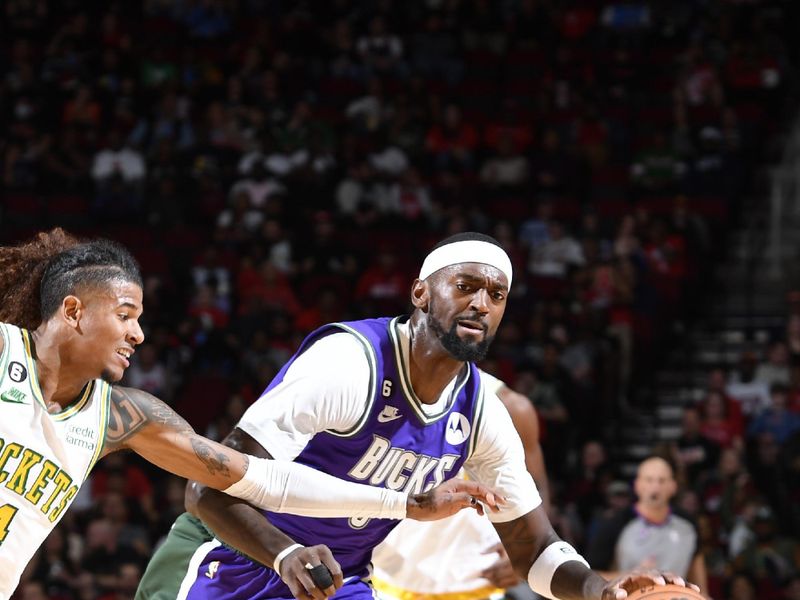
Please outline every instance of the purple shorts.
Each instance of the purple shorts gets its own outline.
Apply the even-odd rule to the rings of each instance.
[[[221,545],[212,546],[216,543],[204,544],[205,548],[199,549],[192,560],[178,596],[179,600],[294,600],[290,590],[273,570],[259,565]],[[347,578],[344,586],[332,597],[337,600],[374,600],[373,587],[358,577]]]

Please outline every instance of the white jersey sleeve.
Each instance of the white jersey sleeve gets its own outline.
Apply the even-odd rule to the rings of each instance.
[[[496,394],[485,391],[480,416],[474,452],[465,463],[464,467],[470,478],[493,487],[506,497],[508,505],[498,513],[488,513],[492,522],[507,522],[523,516],[540,505],[542,501],[533,479],[526,468],[522,443],[508,412]]]
[[[294,361],[287,371],[282,382],[260,398],[247,409],[237,426],[250,435],[275,459],[292,460],[297,457],[315,434],[326,430],[347,431],[356,425],[369,405],[370,368],[364,348],[354,335],[343,332],[332,334],[315,342]]]
[[[481,381],[484,389],[487,394],[492,394],[497,395],[501,388],[506,385],[503,381],[492,375],[482,370],[481,369],[480,374]]]

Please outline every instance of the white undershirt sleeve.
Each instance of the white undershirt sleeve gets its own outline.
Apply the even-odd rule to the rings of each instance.
[[[238,497],[264,509],[312,517],[352,517],[402,519],[406,517],[407,495],[397,491],[348,482],[298,463],[250,457],[248,467],[242,479],[222,491],[228,494]]]
[[[315,434],[327,430],[348,431],[358,424],[370,404],[370,368],[365,348],[354,335],[342,332],[332,334],[315,342],[293,362],[281,383],[258,399],[245,413],[237,426],[258,441],[275,460],[268,460],[251,457],[244,477],[224,491],[265,509],[315,517],[371,517],[400,519],[405,518],[407,495],[396,491],[351,483],[291,461],[299,454]]]
[[[522,443],[505,406],[495,394],[486,391],[482,408],[482,416],[475,421],[479,423],[474,452],[464,466],[471,479],[492,487],[505,496],[508,504],[498,513],[488,513],[490,520],[494,522],[507,522],[523,516],[541,504],[541,498],[534,482],[526,468]]]
[[[255,439],[276,460],[292,460],[298,456],[315,434],[328,430],[345,432],[355,427],[369,406],[370,367],[364,346],[354,335],[346,332],[332,334],[315,342],[297,358],[287,371],[283,381],[248,408],[237,426]]]

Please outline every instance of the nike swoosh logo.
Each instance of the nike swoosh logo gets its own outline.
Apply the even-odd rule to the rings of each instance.
[[[13,397],[9,396],[4,393],[4,394],[0,395],[0,399],[4,402],[11,403],[24,404],[28,404],[23,400],[17,399]]]
[[[392,421],[403,417],[401,413],[397,412],[388,413],[384,411],[379,414],[377,419],[379,423],[384,423]]]

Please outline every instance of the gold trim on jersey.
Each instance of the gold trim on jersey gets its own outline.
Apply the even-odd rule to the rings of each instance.
[[[389,596],[397,600],[480,600],[489,598],[495,595],[500,595],[504,594],[504,590],[491,586],[487,586],[463,592],[451,592],[431,594],[411,591],[388,583],[374,576],[372,578],[373,585],[379,592],[379,597]]]
[[[20,331],[24,347],[26,361],[28,368],[31,381],[31,388],[35,399],[46,409],[47,409],[39,383],[38,373],[32,353],[32,345],[30,337],[30,332],[24,329],[20,328]]]
[[[110,408],[111,386],[104,381],[100,381],[100,400],[101,404],[100,413],[100,430],[98,438],[98,442],[88,467],[84,475],[84,480],[87,478],[100,456],[105,443],[105,439],[107,432]]]
[[[95,387],[95,381],[90,381],[84,388],[80,397],[76,402],[74,402],[60,412],[49,414],[56,421],[63,421],[77,414],[86,404],[91,397]]]
[[[20,329],[22,336],[25,349],[25,353],[31,380],[31,387],[36,398],[40,402],[43,407],[47,408],[43,399],[43,395],[39,384],[37,368],[33,356],[30,336],[30,332],[24,329]],[[94,389],[94,381],[90,381],[83,389],[78,399],[60,411],[55,413],[49,413],[52,419],[56,421],[63,421],[77,414],[86,404],[91,396]]]

